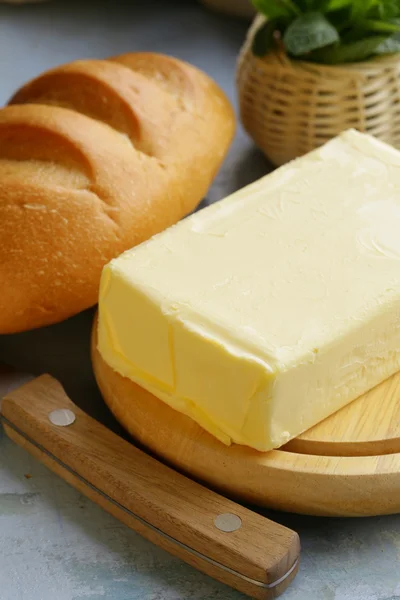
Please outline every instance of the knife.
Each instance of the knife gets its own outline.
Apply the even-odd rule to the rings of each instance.
[[[0,364],[0,417],[7,435],[67,482],[139,534],[208,575],[253,598],[265,600],[279,596],[289,585],[298,571],[300,550],[299,537],[295,532],[260,515],[214,492],[163,464],[120,437],[79,409],[70,399],[59,382],[48,374],[36,377],[14,371]]]

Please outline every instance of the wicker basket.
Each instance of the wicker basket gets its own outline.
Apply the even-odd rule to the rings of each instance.
[[[338,66],[326,66],[290,60],[284,52],[274,52],[261,59],[255,56],[250,49],[255,32],[265,19],[258,15],[252,24],[240,53],[237,68],[237,82],[241,120],[244,128],[272,163],[279,166],[316,148],[346,129],[353,128],[366,132],[400,149],[400,56],[388,56],[364,62]]]

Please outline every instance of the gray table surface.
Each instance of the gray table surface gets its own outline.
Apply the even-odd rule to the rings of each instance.
[[[240,600],[241,595],[203,575],[149,543],[97,507],[8,440],[0,428],[0,600],[77,600],[82,598],[116,600]],[[5,103],[17,86],[45,69],[76,58],[105,56],[135,50],[149,50],[169,53],[192,62],[212,75],[225,90],[236,107],[234,79],[236,58],[248,23],[212,13],[191,1],[89,2],[82,0],[23,6],[0,5],[0,103]],[[264,512],[267,515],[298,530],[302,543],[302,561],[300,573],[284,596],[285,600],[392,600],[400,597],[400,516],[363,519],[320,519]],[[91,372],[88,341],[92,313],[89,311],[65,323],[38,331],[0,338],[0,358],[36,374],[46,371],[58,377],[77,404],[118,431],[100,397]],[[207,197],[207,202],[214,201],[268,172],[268,164],[239,127],[237,136],[223,167]]]

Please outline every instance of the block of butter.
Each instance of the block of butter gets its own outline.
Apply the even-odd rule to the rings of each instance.
[[[227,445],[233,442],[266,451],[285,444],[400,369],[400,152],[366,135],[350,129],[311,153],[284,166],[225,199],[189,217],[145,243],[121,255],[103,269],[99,299],[99,351],[105,361],[120,374],[136,382],[175,409],[187,415]]]

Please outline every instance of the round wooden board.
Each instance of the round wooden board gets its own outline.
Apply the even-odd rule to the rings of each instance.
[[[367,404],[363,407],[364,396],[343,410],[343,435],[338,424],[339,413],[319,424],[315,436],[312,430],[299,439],[300,448],[295,453],[295,441],[283,449],[262,453],[240,445],[226,446],[205,431],[192,420],[174,410],[128,379],[120,376],[103,361],[97,349],[97,328],[95,319],[92,338],[92,362],[97,382],[104,399],[116,418],[133,437],[161,459],[183,472],[225,494],[243,501],[284,511],[321,516],[365,516],[400,513],[400,452],[360,455],[338,455],[341,434],[344,439],[344,448],[348,451],[357,446],[357,435],[370,452],[373,447],[365,435],[366,428],[359,425],[360,416],[367,413],[372,394],[368,395]],[[372,438],[378,450],[386,440],[397,445],[399,436],[391,433],[398,428],[399,402],[397,399],[390,420],[394,419],[386,437],[382,433],[381,419],[377,419],[377,429],[372,428]],[[311,447],[315,450],[324,448],[324,426],[328,432],[328,450],[334,447],[337,451],[321,454],[304,452],[304,448]],[[400,379],[396,376],[384,384],[392,388]],[[353,419],[355,424],[352,433],[348,423]],[[374,400],[382,406],[383,398],[379,396]],[[350,406],[354,406],[354,416]]]
[[[336,413],[287,444],[285,450],[307,454],[342,456],[374,456],[378,455],[400,453],[400,373],[397,373]]]

